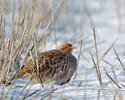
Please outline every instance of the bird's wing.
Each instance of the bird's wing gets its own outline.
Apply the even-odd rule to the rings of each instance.
[[[53,67],[59,63],[63,63],[62,62],[65,56],[65,53],[62,52],[58,50],[50,50],[52,51],[42,52],[44,53],[39,53],[37,58],[38,60],[38,64],[41,72],[42,72],[50,67]],[[26,77],[26,74],[30,73],[31,74],[35,72],[36,71],[32,60],[31,58],[19,71],[14,77],[13,79]],[[36,61],[36,57],[34,55],[34,61]]]
[[[53,68],[57,66],[62,64],[63,62],[64,64],[64,59],[66,55],[66,54],[58,50],[52,50],[48,52],[43,54],[44,53],[39,54],[38,58],[39,66],[42,72],[46,69],[51,68]]]

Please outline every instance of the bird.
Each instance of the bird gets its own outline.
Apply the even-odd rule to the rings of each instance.
[[[28,80],[30,76],[30,79],[32,75],[35,75],[31,81],[33,84],[40,83],[41,83],[41,79],[43,83],[47,83],[48,84],[52,82],[57,85],[63,85],[69,82],[71,79],[73,75],[76,70],[77,64],[77,60],[75,56],[73,54],[72,56],[73,49],[75,49],[72,44],[73,43],[67,42],[63,44],[56,49],[55,49],[48,51],[43,52],[38,54],[38,57],[34,56],[33,59],[28,60],[22,67],[14,76],[11,80],[11,81],[19,78],[28,78]],[[36,61],[34,60],[38,59],[38,63],[39,75],[33,74],[36,73],[37,71],[37,70],[34,66],[33,60]]]

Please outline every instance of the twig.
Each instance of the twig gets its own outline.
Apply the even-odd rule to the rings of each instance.
[[[114,80],[113,79],[106,71],[106,74],[111,81],[119,88],[121,88],[119,84]]]
[[[116,66],[112,65],[112,64],[105,60],[103,60],[104,62],[110,66],[111,66],[111,67],[115,80],[117,80],[117,78],[114,68],[116,68]]]
[[[17,96],[15,99],[16,100],[17,100],[18,97],[22,94],[25,89],[29,84],[34,77],[36,75],[33,75],[29,81],[24,87],[21,91]]]
[[[34,66],[34,67],[36,71],[36,75],[39,77],[42,87],[44,87],[43,83],[39,70],[39,68],[37,69],[36,61],[34,61],[33,56],[30,50],[30,55],[31,55]],[[36,59],[37,59],[37,58],[36,57]]]
[[[74,75],[72,83],[74,83],[75,79],[77,75],[77,72],[80,59],[81,52],[82,46],[82,39],[80,42],[80,48],[78,58],[76,70]]]
[[[109,47],[103,54],[100,58],[99,60],[99,64],[101,62],[110,50],[114,45],[118,39],[117,37],[115,40]],[[95,67],[94,65],[93,68]]]
[[[113,48],[115,47],[112,47],[118,60],[122,67],[125,72],[125,67],[124,66],[117,53],[115,49]]]
[[[97,75],[98,79],[98,80],[101,86],[101,82],[99,76],[98,70],[93,56],[91,52],[90,53],[91,57],[96,70]]]
[[[100,81],[100,85],[102,86],[102,81],[101,76],[99,63],[98,54],[97,46],[96,37],[95,29],[93,29],[94,39],[95,44],[96,56],[97,65],[98,77]]]

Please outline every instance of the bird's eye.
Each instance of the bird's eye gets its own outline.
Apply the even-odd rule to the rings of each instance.
[[[65,46],[65,48],[68,48],[68,46]]]

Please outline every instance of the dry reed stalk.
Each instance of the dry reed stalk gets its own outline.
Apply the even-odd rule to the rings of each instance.
[[[103,83],[102,85],[102,80],[101,75],[99,63],[98,52],[97,47],[96,36],[95,29],[93,29],[94,41],[95,45],[96,57],[97,66],[96,67],[98,68],[96,68],[98,72],[97,76],[98,74],[98,76],[101,87],[102,87]]]
[[[113,100],[123,100],[123,98],[119,90],[116,90],[114,95]]]
[[[34,97],[32,98],[38,97],[42,91],[43,91],[48,88],[48,87],[53,85],[54,83],[53,82],[49,84],[41,89],[37,90],[34,92],[25,97],[25,99],[30,97],[34,95]],[[52,91],[51,90],[47,96],[49,96],[49,95]],[[45,98],[44,96],[43,98]]]
[[[99,73],[97,68],[96,63],[93,56],[91,52],[90,53],[91,57],[96,70],[98,80],[100,84],[101,87],[102,85],[102,83],[99,77]]]
[[[0,53],[3,53],[0,55],[4,55],[0,57],[0,73],[1,71],[0,76],[0,81],[5,80],[5,83],[7,83],[7,82],[11,76],[12,72],[13,72],[15,67],[16,67],[16,62],[17,64],[20,60],[19,58],[23,52],[24,53],[26,50],[26,55],[24,60],[23,58],[23,62],[25,62],[25,60],[26,60],[31,47],[33,44],[32,40],[29,40],[33,37],[35,38],[38,32],[38,28],[37,27],[33,28],[33,26],[35,26],[33,22],[32,18],[33,14],[34,13],[25,11],[25,14],[22,14],[22,17],[18,16],[17,16],[18,14],[21,15],[21,11],[19,11],[17,15],[15,15],[15,7],[13,3],[12,17],[11,32],[7,42],[6,41],[0,42],[2,43],[2,47],[0,49]],[[5,26],[6,26],[5,22],[2,24],[0,25],[3,25],[2,28],[4,31],[2,33],[3,36],[5,33]],[[34,30],[36,32],[35,36],[33,36],[33,32],[30,31]],[[10,89],[11,89],[12,85],[11,85],[7,92],[7,95]],[[16,19],[19,18],[17,23],[16,24]],[[50,29],[46,29],[48,30],[44,31],[45,33]],[[23,8],[19,9],[21,10]],[[39,19],[38,16],[37,19]]]
[[[29,20],[31,20],[30,15],[29,16],[27,12],[25,16],[22,17],[24,18],[21,18],[21,22],[20,23],[17,27],[17,30],[14,29],[16,29],[14,25],[15,21],[15,17],[16,19],[14,12],[14,6],[13,8],[12,21],[11,30],[11,34],[10,39],[8,43],[8,49],[7,49],[9,53],[10,56],[11,54],[9,62],[9,66],[12,61],[12,58],[15,58],[16,59],[22,52],[19,52],[21,48],[21,51],[23,51],[22,48],[24,48],[25,45],[22,45],[25,43],[23,42],[27,40],[23,40],[27,37],[28,37],[29,33],[28,34],[29,30],[29,26],[30,26]],[[17,45],[16,40],[16,36],[19,31],[21,26],[22,26],[23,23],[24,25],[24,29],[22,30],[22,34],[23,34],[20,39],[19,43],[19,47],[18,47],[14,50],[15,47],[13,46]],[[15,52],[17,56],[18,54],[18,56],[12,57],[14,53],[15,54]],[[9,69],[11,68],[6,68]],[[27,16],[27,20],[26,18]]]
[[[104,62],[110,66],[111,66],[111,67],[115,80],[117,80],[117,76],[114,68],[115,68],[117,67],[111,64],[111,63],[105,60],[103,60]]]
[[[4,55],[5,41],[5,35],[6,37],[5,32],[5,18],[4,20],[2,16],[1,16],[0,29],[0,34],[1,32],[0,37],[0,83],[1,81],[3,72],[2,71],[2,65],[4,64],[3,60],[4,62]]]
[[[45,0],[34,0],[29,2],[28,5],[31,8],[27,9],[26,6],[26,2],[25,0],[17,1],[17,3],[19,7],[19,8],[16,12],[15,2],[13,1],[12,14],[12,18],[10,22],[12,24],[8,27],[11,27],[10,31],[10,35],[7,40],[8,41],[5,41],[5,37],[2,41],[2,45],[0,48],[0,54],[3,56],[0,56],[0,73],[0,81],[5,80],[6,85],[7,84],[12,74],[16,67],[17,67],[17,63],[20,63],[21,61],[21,66],[18,66],[19,67],[21,68],[22,66],[28,59],[30,52],[33,52],[32,57],[32,59],[34,54],[37,57],[38,48],[39,49],[41,45],[41,43],[46,43],[46,42],[52,31],[51,27],[52,27],[53,24],[53,28],[55,32],[55,45],[56,43],[56,33],[55,28],[56,24],[60,18],[62,14],[62,13],[65,9],[65,6],[68,0],[63,0],[59,1],[59,3],[54,12],[54,9],[53,4],[50,3],[51,6],[47,7],[50,9],[42,8],[44,6],[40,6],[41,3],[39,3]],[[6,33],[5,28],[7,24],[6,22],[8,17],[7,15],[6,17],[3,21],[3,23],[1,19],[0,22],[2,26],[3,24],[2,28],[3,30],[2,35],[5,35]],[[15,99],[17,99],[23,92],[28,85],[30,81],[26,85],[18,95]],[[36,38],[40,29],[42,29],[41,34],[38,40],[38,42]],[[12,83],[5,95],[8,95],[9,92],[12,87],[13,83],[12,81]],[[43,10],[46,11],[46,14],[40,14],[40,17],[39,15],[39,11]],[[36,62],[37,70],[38,68],[38,60],[36,59],[37,60],[33,62]],[[20,57],[23,55],[21,54],[24,54],[24,58]],[[51,12],[51,17],[53,18],[48,17],[50,16],[50,12]],[[48,84],[48,86],[42,89],[43,90],[49,86]],[[25,95],[23,99],[25,99],[26,96]],[[41,92],[40,90],[40,92],[39,95]],[[11,7],[12,5],[11,6],[8,7]]]
[[[41,90],[39,89],[34,92],[26,96],[25,94],[24,100],[25,99],[32,96]]]
[[[110,75],[106,72],[107,77],[112,81],[110,82],[113,82],[118,88],[122,88],[121,87]]]
[[[34,51],[36,52],[36,61],[34,61],[32,53],[30,52],[34,66],[34,69],[36,69],[36,74],[39,78],[42,86],[44,89],[44,87],[41,75],[39,71],[38,59],[37,52],[38,51]],[[35,50],[36,50],[36,49],[35,48]]]
[[[123,71],[125,71],[125,67],[122,62],[118,55],[118,54],[115,49],[116,48],[112,47],[118,60],[120,64],[122,67]]]
[[[125,84],[119,84],[123,87],[125,87]]]
[[[99,60],[99,64],[104,58],[114,45],[118,39],[117,37],[114,41],[103,54],[100,58]],[[93,67],[95,67],[94,65]]]
[[[110,66],[112,67],[110,68],[116,68],[116,66],[115,66],[106,60],[104,58],[103,61],[104,62]]]
[[[90,54],[89,49],[93,48],[93,44],[92,46],[85,48],[83,45],[82,47],[82,51],[84,52],[88,52],[86,53]],[[82,55],[84,54],[81,52],[81,57],[87,61],[88,62],[89,62],[89,58],[86,57]],[[105,41],[101,41],[96,44],[99,45],[103,43]],[[100,60],[100,59],[99,58],[99,60]]]
[[[28,94],[29,90],[26,90],[26,91],[22,99],[20,100],[25,100],[26,95]]]
[[[78,56],[77,64],[76,71],[75,71],[72,83],[74,83],[75,79],[77,75],[78,67],[80,59],[81,52],[82,46],[82,39],[80,42],[80,48]]]
[[[25,32],[22,34],[22,35],[21,39],[19,43],[16,48],[11,50],[12,52],[12,59],[16,59],[14,60],[17,61],[16,58],[17,60],[23,51],[23,47],[25,46],[24,41],[25,41],[24,38],[25,35],[24,34]],[[8,66],[8,72],[9,70],[12,66]],[[12,62],[10,59],[10,64],[8,65],[11,65],[11,61]],[[13,68],[14,68],[15,65],[13,65]],[[26,27],[28,26],[26,23]],[[26,30],[26,28],[24,28],[24,30]],[[11,72],[10,75],[8,76],[11,76]],[[15,42],[14,44],[16,45]]]
[[[17,60],[23,51],[23,48],[21,48],[25,46],[24,41],[25,41],[24,38],[25,35],[23,33],[19,43],[15,43],[13,44],[18,46],[16,48],[11,50],[12,52],[12,59],[15,59],[17,61],[19,60]],[[10,69],[12,68],[13,69],[15,65],[11,66],[8,66],[8,72],[9,70]],[[11,76],[12,73],[9,73],[11,74],[9,74],[7,75]],[[11,61],[12,62],[11,60],[9,65],[11,65]],[[27,28],[27,23],[26,26]],[[25,27],[24,30],[26,29]],[[9,78],[10,78],[11,77],[9,77]]]
[[[60,0],[60,1],[57,6],[54,13],[54,9],[51,10],[50,8],[53,8],[51,3],[49,7],[49,8],[52,13],[52,15],[53,17],[48,20],[47,24],[42,33],[44,35],[42,36],[41,36],[38,42],[37,47],[38,49],[40,46],[41,39],[42,41],[43,39],[46,40],[46,37],[49,37],[51,32],[52,32],[52,28],[49,32],[47,30],[49,29],[51,24],[54,26],[52,27],[55,28],[55,26],[59,20],[60,17],[61,19],[61,15],[65,9],[65,6],[68,1],[69,0]],[[56,40],[56,30],[54,34],[55,34],[54,38],[55,36],[55,45],[57,45]],[[52,1],[51,2],[52,4]],[[53,23],[53,21],[54,21],[54,22]],[[55,29],[53,29],[53,30],[54,30]]]
[[[26,88],[34,77],[36,75],[32,75],[32,76],[29,81],[23,88],[19,94],[15,97],[15,100],[16,100],[20,97],[18,96],[22,96],[21,95]]]

